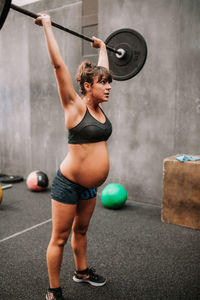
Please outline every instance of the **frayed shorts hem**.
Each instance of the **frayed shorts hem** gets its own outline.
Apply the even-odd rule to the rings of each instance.
[[[73,203],[65,200],[61,200],[61,199],[54,196],[54,199],[52,196],[51,199],[53,200],[57,202],[58,202],[71,205],[77,205],[77,201]]]

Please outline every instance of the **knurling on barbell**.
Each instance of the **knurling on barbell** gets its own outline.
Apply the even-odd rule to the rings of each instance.
[[[124,28],[125,29],[120,29],[114,32],[106,39],[105,43],[108,50],[108,54],[110,69],[112,72],[113,78],[120,81],[127,80],[133,77],[138,74],[143,67],[145,63],[147,56],[147,45],[145,40],[142,35],[138,32],[132,29]],[[0,0],[0,29],[2,28],[9,12],[10,8],[23,14],[31,17],[35,19],[38,15],[13,4],[12,5],[12,0]],[[84,35],[62,26],[52,21],[52,26],[69,33],[75,36],[90,42],[94,42],[93,39]]]

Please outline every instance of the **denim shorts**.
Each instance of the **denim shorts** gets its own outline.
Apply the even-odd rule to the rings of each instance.
[[[77,204],[79,200],[88,200],[88,199],[96,197],[97,193],[97,189],[95,188],[89,188],[89,189],[78,184],[68,179],[61,173],[60,169],[59,169],[56,174],[56,175],[53,180],[51,188],[51,197],[52,199],[63,203],[70,204]]]

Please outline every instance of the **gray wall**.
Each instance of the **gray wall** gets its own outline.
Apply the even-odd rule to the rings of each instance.
[[[111,170],[109,181],[119,181],[125,185],[131,198],[135,200],[160,204],[162,195],[162,164],[164,158],[179,153],[199,154],[200,144],[199,132],[200,128],[200,118],[197,100],[200,95],[200,45],[199,41],[200,25],[199,19],[200,13],[200,1],[196,0],[105,0],[100,0],[99,5],[99,36],[105,38],[112,32],[120,28],[133,28],[141,33],[145,37],[148,47],[148,54],[147,61],[142,71],[134,78],[128,81],[113,83],[112,98],[108,106],[108,110],[113,122],[114,130],[110,146],[111,160]]]
[[[178,153],[199,154],[200,102],[200,46],[199,42],[200,30],[200,0],[99,0],[98,25],[98,36],[104,40],[111,33],[120,28],[132,28],[138,31],[145,37],[148,47],[148,56],[145,66],[137,76],[127,81],[121,82],[113,81],[110,102],[104,107],[113,124],[113,134],[109,142],[109,146],[111,162],[111,169],[106,185],[110,182],[119,182],[126,188],[130,199],[141,202],[160,204],[162,195],[162,164],[165,157]],[[15,174],[27,175],[31,170],[40,169],[46,171],[51,179],[67,150],[67,133],[64,127],[63,113],[60,106],[53,72],[47,56],[42,29],[33,25],[32,19],[11,11],[0,34],[0,172]],[[50,13],[55,21],[80,32],[82,24],[82,1],[50,1],[46,0],[26,7],[36,12],[44,10]],[[55,29],[55,33],[65,60],[73,77],[79,63],[82,59],[82,40]],[[92,61],[97,57],[92,56]]]
[[[1,136],[0,155],[1,159],[0,172],[11,174],[18,174],[26,177],[33,170],[39,169],[46,172],[51,179],[60,162],[64,157],[67,150],[67,132],[64,126],[64,115],[60,105],[54,73],[47,54],[43,31],[42,27],[35,26],[31,18],[11,10],[1,32],[0,39],[0,49],[1,53],[0,62],[0,109],[1,115],[0,132]],[[36,12],[42,11],[47,7],[45,11],[51,15],[54,21],[80,33],[82,24],[81,22],[82,6],[82,1],[45,1],[27,6],[26,9]],[[61,51],[74,79],[76,70],[75,66],[78,66],[81,61],[81,40],[73,36],[55,29],[55,34],[60,46]]]

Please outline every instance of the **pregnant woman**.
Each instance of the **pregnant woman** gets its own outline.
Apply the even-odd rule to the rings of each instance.
[[[44,14],[39,14],[38,18],[34,21],[38,25],[43,26],[48,51],[51,62],[55,72],[61,103],[65,114],[65,125],[68,132],[68,152],[64,160],[61,162],[60,167],[52,183],[51,198],[52,196],[52,236],[47,251],[47,262],[50,285],[45,296],[47,300],[64,300],[60,283],[60,273],[64,247],[72,230],[71,246],[73,251],[76,270],[72,279],[76,282],[86,282],[94,286],[101,286],[106,283],[106,279],[96,273],[93,268],[88,268],[86,255],[87,243],[87,238],[86,234],[95,207],[96,201],[97,187],[101,185],[107,178],[109,170],[109,161],[107,145],[107,141],[112,131],[112,126],[102,109],[102,102],[108,102],[111,89],[110,83],[112,78],[109,68],[106,46],[102,41],[94,37],[92,46],[99,49],[99,55],[98,64],[95,65],[87,61],[83,62],[79,67],[77,72],[76,79],[80,87],[81,97],[77,94],[74,88],[70,74],[63,60],[52,29],[50,17]]]

